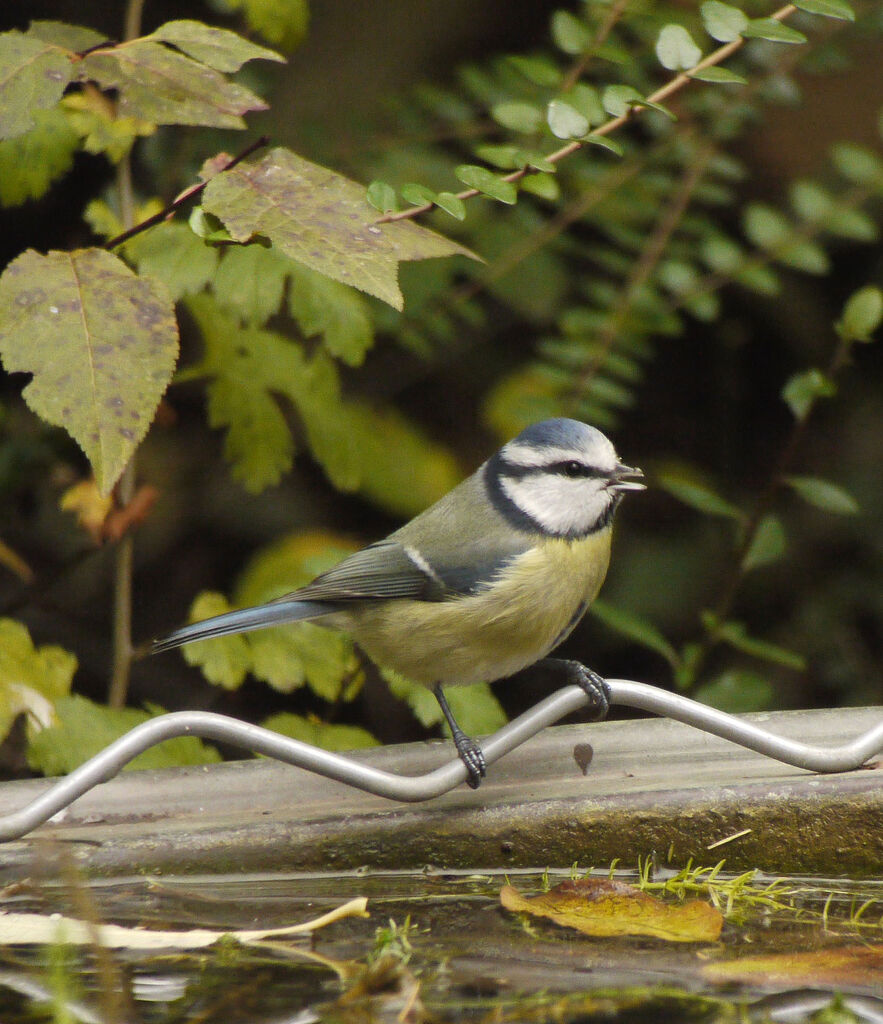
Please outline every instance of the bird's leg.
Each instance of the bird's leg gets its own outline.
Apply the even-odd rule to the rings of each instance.
[[[563,677],[563,684],[578,685],[591,700],[590,709],[593,721],[600,721],[606,718],[610,704],[610,693],[608,685],[602,677],[578,661],[558,658],[545,658],[526,669],[521,671],[525,674],[543,673],[545,675],[557,675]]]
[[[445,697],[441,685],[436,683],[431,690],[436,698],[449,727],[458,753],[469,773],[467,780],[469,787],[477,789],[486,773],[486,761],[480,745],[473,739],[465,734],[456,721]]]

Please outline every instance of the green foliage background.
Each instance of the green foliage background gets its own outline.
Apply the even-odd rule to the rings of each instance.
[[[115,167],[132,149],[137,221],[192,184],[206,161],[266,129],[279,146],[214,179],[196,203],[116,249],[158,301],[175,302],[183,354],[161,413],[138,451],[138,478],[159,488],[161,497],[136,535],[135,634],[147,639],[187,616],[277,596],[431,502],[523,425],[552,414],[580,417],[611,433],[623,457],[644,467],[653,489],[624,508],[610,578],[595,612],[568,642],[565,652],[604,672],[680,688],[727,710],[879,701],[883,688],[883,528],[878,463],[883,445],[880,354],[869,342],[879,322],[882,100],[874,57],[883,23],[880,4],[809,0],[778,21],[770,3],[712,3],[580,3],[568,8],[533,6],[517,32],[510,6],[489,3],[476,13],[472,38],[454,16],[441,42],[411,20],[370,35],[388,48],[367,51],[327,13],[308,34],[303,3],[265,4],[225,4],[219,23],[252,36],[237,43],[180,27],[156,31],[162,19],[212,18],[184,2],[146,13],[139,59],[89,56],[99,86],[120,86],[118,106],[88,85],[37,99],[40,108],[0,146],[0,201],[7,210],[2,265],[23,251],[93,247],[125,228]],[[113,547],[96,547],[58,501],[65,487],[88,469],[76,447],[26,409],[14,372],[3,383],[0,435],[0,612],[29,624],[39,659],[56,643],[78,654],[74,689],[98,702],[104,698]],[[201,705],[282,724],[291,734],[337,745],[418,737],[438,718],[406,680],[382,680],[344,638],[308,623],[186,649],[214,689],[177,657],[134,665],[130,704]],[[328,184],[338,210],[360,210],[366,195],[377,216],[429,204],[434,208],[381,228],[399,241],[398,285],[387,252],[352,260],[339,225],[312,196]],[[175,112],[140,72],[141,59],[168,61],[187,83],[203,60],[223,84]],[[249,178],[272,164],[306,184],[286,222],[256,211]],[[457,695],[466,728],[487,731],[503,720],[499,704],[483,690]],[[3,705],[30,715],[32,765],[59,770],[32,710],[45,698],[12,694]],[[90,730],[87,705],[67,697],[71,673],[54,698],[70,747]],[[30,370],[31,323],[7,315],[6,370]],[[81,50],[120,33],[115,11],[97,9],[90,33],[64,43]],[[167,378],[140,389],[138,366],[127,365],[145,429]],[[30,402],[48,422],[67,427],[100,467],[69,416]],[[543,694],[497,688],[509,714]],[[286,70],[256,44],[299,49]],[[127,725],[95,708],[101,733]],[[19,660],[31,641],[9,626]],[[744,37],[727,60],[704,59]],[[25,36],[37,60],[59,59]],[[337,46],[334,79],[322,61]],[[110,483],[126,460],[115,453]]]

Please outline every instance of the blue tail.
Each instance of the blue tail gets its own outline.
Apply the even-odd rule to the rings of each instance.
[[[339,610],[340,606],[325,602],[283,599],[278,601],[226,613],[198,622],[183,626],[152,643],[151,654],[158,654],[194,641],[213,638],[260,629],[265,627],[320,617]]]

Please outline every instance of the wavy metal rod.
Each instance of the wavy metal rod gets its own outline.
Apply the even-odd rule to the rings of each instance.
[[[441,795],[465,781],[467,771],[459,757],[422,776],[400,776],[226,716],[210,712],[182,711],[163,715],[135,727],[21,809],[0,817],[0,842],[21,838],[98,784],[115,776],[129,761],[152,746],[170,738],[192,735],[250,750],[386,798],[403,802],[419,802]],[[666,716],[794,766],[821,773],[839,772],[858,768],[883,749],[883,721],[850,743],[825,749],[777,736],[758,726],[689,699],[643,683],[625,680],[608,680],[611,702]],[[481,742],[487,763],[491,764],[545,728],[588,703],[586,694],[577,686],[560,689]]]

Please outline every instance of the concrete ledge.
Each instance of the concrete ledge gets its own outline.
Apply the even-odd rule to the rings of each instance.
[[[428,864],[449,868],[606,865],[616,857],[628,864],[652,852],[706,865],[726,858],[728,870],[758,868],[772,872],[879,876],[883,862],[883,770],[871,769],[822,777],[783,765],[670,720],[650,719],[550,728],[490,768],[488,781],[476,792],[464,787],[422,805],[399,805],[294,768],[259,759],[197,768],[123,773],[80,798],[62,818],[0,848],[0,882],[6,883],[31,872],[41,838],[64,842],[88,874],[115,875],[143,872],[236,872],[352,869],[358,866],[412,868]],[[883,708],[771,713],[749,716],[774,732],[818,745],[840,743],[883,720]],[[451,745],[440,741],[357,752],[353,757],[381,768],[409,774],[428,772],[451,757]],[[15,810],[44,791],[50,783],[40,780],[0,785],[0,814]],[[574,746],[590,743],[594,754],[585,776],[574,759]],[[709,845],[748,828],[746,835],[710,850]]]

